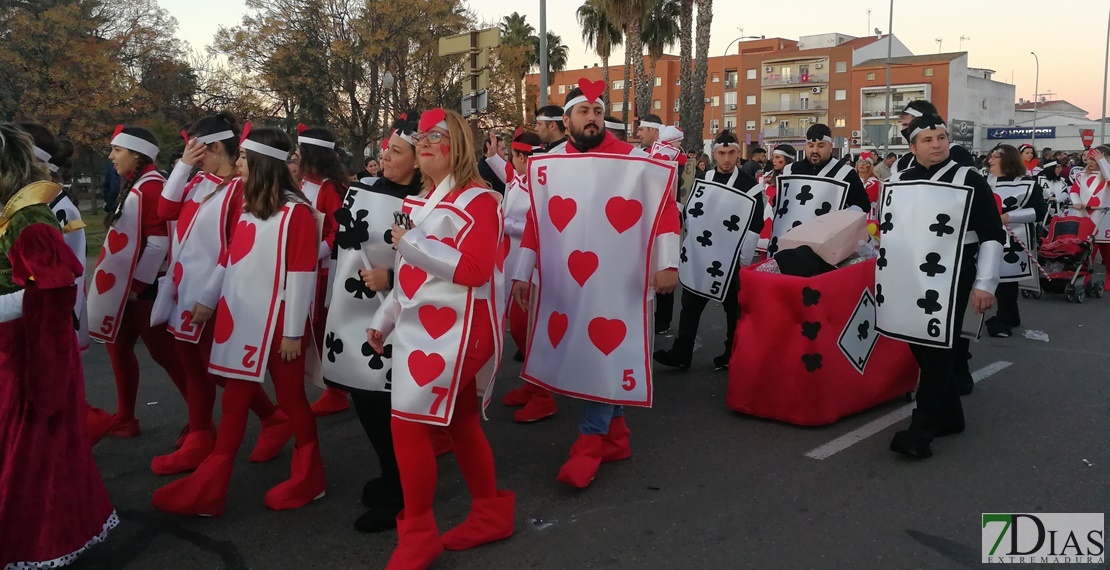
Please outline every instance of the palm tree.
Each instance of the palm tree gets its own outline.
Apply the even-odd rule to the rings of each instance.
[[[657,63],[667,48],[672,47],[679,38],[680,32],[678,20],[681,14],[681,8],[679,0],[661,0],[653,6],[646,19],[642,31],[642,40],[648,51],[650,64],[650,75],[646,77],[647,81],[637,81],[637,115],[642,116],[649,113]]]
[[[608,88],[611,84],[610,79],[609,59],[613,47],[623,45],[623,35],[621,29],[608,16],[601,6],[601,0],[587,0],[577,11],[577,19],[581,27],[582,38],[589,48],[594,49],[596,53],[602,60],[603,72],[603,80],[607,86],[606,100],[608,100]]]
[[[536,48],[531,47],[538,44],[534,27],[526,22],[526,17],[515,12],[508,16],[504,17],[500,24],[501,36],[501,44],[512,48],[528,50],[529,55],[522,59],[520,66],[513,70],[516,76],[514,95],[514,116],[518,116],[522,125],[524,121],[524,101],[523,82],[527,74],[533,65],[533,53]]]
[[[630,81],[629,80],[630,67],[633,68],[638,82],[646,80],[643,59],[642,27],[647,15],[659,0],[601,0],[603,6],[610,19],[622,27],[626,43],[626,60],[624,78],[624,89],[623,120],[627,125],[628,119]]]
[[[691,87],[693,91],[692,96],[694,103],[689,110],[690,128],[687,133],[693,132],[697,134],[695,147],[702,148],[702,134],[704,127],[704,107],[703,103],[707,73],[710,39],[710,30],[713,18],[712,9],[712,0],[696,0],[697,14],[695,67]]]
[[[547,46],[548,84],[550,85],[554,80],[555,73],[562,71],[566,68],[569,52],[569,47],[563,44],[560,36],[555,34],[549,30],[547,33]],[[538,69],[539,61],[539,51],[540,47],[537,37],[532,55],[534,59],[534,64]],[[544,70],[538,70],[542,73]]]
[[[694,35],[693,16],[694,0],[680,0],[680,94],[679,98],[680,108],[680,124],[684,133],[684,148],[699,148],[702,135],[702,128],[694,124],[691,119],[691,111],[696,105],[697,100],[693,98],[693,39]]]

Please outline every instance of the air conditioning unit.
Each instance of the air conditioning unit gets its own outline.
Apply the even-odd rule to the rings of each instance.
[[[811,123],[815,123],[818,122],[819,118],[815,116],[814,117],[810,117],[810,121]]]
[[[711,99],[709,98],[705,98],[704,101],[704,103],[708,103],[707,104],[711,102]]]
[[[812,93],[817,94],[821,93],[822,91],[822,87],[812,87],[811,90]]]
[[[773,66],[765,66],[764,70],[766,73],[770,73],[774,70]]]
[[[764,124],[768,125],[773,124],[774,121],[772,119],[768,118],[766,119],[764,119]]]
[[[853,130],[851,134],[852,138],[860,138],[862,135],[860,130]]]
[[[822,62],[819,62],[814,65],[815,70],[816,69],[822,69],[824,65]]]
[[[773,116],[771,116],[770,119],[772,122],[777,121],[777,117]]]
[[[859,138],[852,138],[851,141],[851,145],[856,147],[861,146],[861,139]]]

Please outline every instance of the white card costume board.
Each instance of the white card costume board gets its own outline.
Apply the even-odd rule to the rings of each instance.
[[[390,391],[392,376],[392,342],[386,344],[382,355],[372,350],[367,340],[366,328],[369,321],[379,309],[388,291],[375,292],[366,287],[358,272],[363,268],[393,270],[397,258],[392,246],[393,212],[402,210],[404,201],[398,197],[376,191],[372,188],[356,184],[349,187],[343,206],[334,216],[339,226],[335,242],[337,258],[332,281],[331,306],[326,324],[323,351],[323,373],[327,380],[352,388],[375,391]]]
[[[888,337],[926,346],[951,348],[959,331],[955,330],[956,291],[963,260],[963,242],[967,228],[973,191],[970,187],[928,180],[889,182],[883,189],[881,201],[880,246],[876,269],[875,297],[877,306],[876,328]]]
[[[1000,283],[1024,281],[1034,276],[1036,269],[1029,260],[1029,254],[1007,231],[1007,241],[1000,269]],[[1009,182],[996,182],[993,186],[994,193],[1001,200],[1003,214],[1026,207],[1034,191],[1040,191],[1033,180],[1016,180]],[[1035,235],[1032,224],[1013,224],[1007,226],[1026,246],[1035,247],[1036,243],[1032,239]]]
[[[747,234],[754,215],[756,198],[729,184],[721,184],[703,179],[696,179],[684,207],[686,232],[680,253],[679,277],[683,287],[700,296],[721,302],[727,294],[730,282],[737,274],[742,243]]]
[[[650,324],[653,294],[650,289],[654,243],[676,174],[675,167],[646,157],[605,154],[538,156],[531,160],[532,206],[539,243],[537,257],[539,284],[533,309],[535,317],[521,378],[554,391],[583,399],[621,405],[651,406],[652,398],[651,344],[654,334]]]
[[[94,324],[89,334],[93,339],[103,343],[114,343],[119,329],[121,319],[125,310],[130,286],[141,251],[141,217],[143,198],[139,188],[141,180],[123,198],[123,209],[106,236],[98,262],[94,271],[92,286],[88,293],[88,311],[90,322]]]
[[[674,162],[677,160],[682,151],[678,148],[669,144],[657,140],[650,148],[648,154],[653,158],[660,160]]]
[[[82,217],[79,209],[63,191],[49,205],[63,231],[63,239],[74,253],[81,265],[83,270],[86,269],[86,234],[84,228],[65,231],[69,224],[82,221]],[[90,339],[86,295],[87,287],[85,271],[75,279],[75,283],[78,293],[74,308],[74,313],[77,318],[77,327],[76,331],[80,350],[88,349]]]
[[[865,288],[852,315],[842,331],[838,339],[838,346],[844,356],[862,376],[876,344],[879,334],[875,329],[876,315],[876,303],[870,289]]]
[[[777,188],[770,240],[767,246],[768,255],[773,256],[778,250],[778,240],[791,229],[821,215],[843,208],[847,198],[849,182],[825,176],[797,175],[784,173],[776,178]],[[829,166],[837,165],[838,161],[830,161]]]

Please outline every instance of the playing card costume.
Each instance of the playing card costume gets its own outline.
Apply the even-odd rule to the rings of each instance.
[[[926,115],[937,115],[938,111],[930,101],[919,99],[910,102],[903,110],[901,114],[903,121],[907,119],[911,121]],[[949,143],[950,158],[959,166],[974,167],[976,161],[969,151],[961,145],[954,142]],[[914,154],[908,151],[900,157],[891,168],[891,176],[911,167],[914,162]]]
[[[757,180],[763,189],[764,201],[764,222],[756,248],[756,251],[760,253],[762,259],[766,259],[767,248],[770,241],[775,209],[775,197],[777,189],[777,178],[782,175],[782,169],[796,159],[797,151],[792,145],[780,144],[773,149],[769,163],[769,168],[764,172],[760,174]],[[776,167],[776,163],[781,163],[781,166]]]
[[[1066,215],[1081,217],[1090,217],[1097,227],[1094,237],[1104,265],[1110,269],[1110,216],[1105,215],[1110,204],[1110,192],[1107,188],[1107,182],[1110,178],[1110,160],[1104,157],[1098,160],[1096,168],[1079,170],[1069,192],[1071,206]]]
[[[252,136],[248,122],[240,147],[246,151],[251,177],[244,184],[244,209],[228,244],[198,299],[198,304],[215,309],[211,355],[208,365],[209,373],[226,378],[219,431],[211,454],[188,476],[156,490],[151,502],[156,508],[176,514],[222,515],[235,457],[242,441],[251,402],[268,373],[295,439],[290,479],[267,491],[265,505],[274,510],[295,509],[323,496],[326,485],[314,418],[305,395],[306,361],[316,356],[309,323],[310,311],[315,296],[320,234],[315,211],[302,196],[281,188],[250,187],[251,183],[262,185],[261,169],[278,167],[284,172],[289,143],[282,149],[257,141],[285,134],[277,129],[262,129]],[[282,192],[282,197],[271,215],[255,213],[248,202],[252,193]],[[288,360],[281,355],[285,340],[302,341],[297,356]]]
[[[1010,336],[1010,329],[1020,326],[1020,315],[1018,305],[1019,283],[1032,281],[1039,284],[1039,276],[1034,265],[1035,259],[1030,260],[1030,252],[1024,248],[1037,246],[1036,223],[1044,218],[1047,208],[1041,189],[1033,177],[997,177],[992,174],[987,177],[1003,213],[1009,215],[1007,240],[1001,264],[999,284],[996,289],[998,313],[986,322],[989,331],[992,336]],[[1036,248],[1031,255],[1036,256]]]
[[[45,568],[67,566],[88,548],[104,540],[108,532],[119,523],[93,459],[87,432],[84,380],[78,347],[73,336],[73,310],[78,293],[74,278],[82,272],[82,265],[64,241],[59,222],[48,206],[62,190],[58,184],[38,180],[13,194],[0,209],[0,363],[0,487],[0,568]],[[0,125],[0,153],[19,152],[19,144],[13,140],[18,131],[9,125]],[[26,160],[30,161],[30,146],[25,144]]]
[[[522,378],[545,388],[582,399],[583,420],[569,461],[562,467],[558,480],[574,487],[586,487],[592,480],[601,462],[627,458],[631,454],[622,405],[650,406],[652,402],[651,357],[651,281],[661,270],[678,270],[678,211],[672,192],[676,175],[675,167],[655,161],[604,131],[598,115],[595,123],[583,124],[583,135],[591,128],[602,130],[586,148],[575,142],[574,129],[565,154],[536,157],[530,165],[532,206],[521,245],[522,256],[515,269],[514,281],[528,282],[535,267],[539,269],[539,288],[533,308],[535,316]],[[583,81],[569,94],[565,108],[569,118],[580,104],[600,106],[604,83]]]
[[[655,361],[665,365],[686,368],[690,366],[697,331],[701,315],[709,301],[722,302],[725,311],[727,331],[724,353],[714,359],[715,368],[724,369],[728,367],[738,315],[737,293],[739,286],[738,273],[741,268],[751,263],[764,221],[764,190],[751,176],[734,167],[729,173],[713,169],[696,179],[684,207],[685,236],[680,251],[679,275],[683,290],[678,337],[670,351],[657,351],[653,356]],[[739,149],[739,142],[727,130],[715,139],[713,149],[732,146]]]
[[[929,457],[931,438],[963,431],[964,423],[956,376],[966,374],[966,339],[959,338],[964,315],[973,288],[992,295],[997,285],[1005,235],[991,188],[978,173],[947,158],[927,167],[916,161],[909,169],[895,174],[883,190],[880,206],[879,249],[875,275],[876,329],[886,336],[908,342],[921,370],[917,404],[909,429],[897,433],[890,446],[893,451],[918,457]],[[945,143],[946,127],[940,116],[928,115],[915,119],[904,132],[906,139],[922,147],[918,152],[927,153],[927,143],[919,143],[916,137],[928,137],[935,144]]]
[[[863,184],[854,168],[846,160],[830,158],[822,163],[814,164],[807,160],[790,163],[785,166],[781,175],[776,177],[775,209],[767,251],[769,256],[774,256],[778,249],[778,240],[791,229],[811,219],[834,210],[854,208],[867,213],[870,209],[870,202]],[[811,141],[832,143],[831,131],[827,125],[815,124],[807,132],[807,140]]]

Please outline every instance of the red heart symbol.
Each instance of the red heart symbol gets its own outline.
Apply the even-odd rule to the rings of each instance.
[[[398,273],[398,279],[402,290],[409,299],[413,298],[419,288],[424,284],[427,279],[427,273],[423,270],[407,264],[403,264]]]
[[[255,225],[243,220],[238,223],[232,238],[229,251],[229,259],[231,266],[242,260],[252,249],[255,241],[256,229]]]
[[[579,285],[583,287],[586,282],[594,273],[599,265],[599,260],[597,255],[592,252],[584,252],[576,250],[571,253],[568,258],[568,267],[572,276]]]
[[[638,223],[643,213],[643,205],[638,201],[615,196],[608,201],[605,208],[606,215],[610,223],[618,233],[623,233]]]
[[[419,320],[432,339],[438,339],[449,331],[455,324],[457,320],[457,312],[450,307],[443,307],[437,308],[431,305],[424,305],[419,308],[418,312]]]
[[[129,243],[129,239],[127,235],[113,230],[109,232],[106,241],[109,252],[114,255],[120,252]]]
[[[443,372],[445,368],[445,362],[442,356],[437,353],[428,354],[422,351],[418,350],[411,353],[408,358],[409,371],[414,380],[420,387],[424,387],[438,378]]]
[[[118,124],[115,129],[112,136],[113,139],[117,136],[122,132],[124,128],[124,124]]]
[[[573,199],[554,196],[549,200],[548,207],[549,216],[553,224],[560,233],[564,230],[576,214],[577,208],[576,203]]]
[[[173,266],[172,278],[175,285],[179,287],[183,276],[183,268],[182,263],[178,262]]]
[[[623,321],[612,319],[607,319],[598,317],[591,320],[588,326],[588,334],[593,344],[605,355],[610,355],[624,341],[626,334],[626,326]]]
[[[1099,198],[1097,197],[1093,197],[1088,201],[1087,206],[1090,208],[1098,208],[1101,202]]]
[[[438,123],[445,120],[446,116],[444,109],[440,108],[435,108],[422,113],[419,124],[419,129],[421,132],[425,132],[431,129]]]
[[[221,344],[225,343],[231,338],[234,328],[234,320],[225,299],[221,297],[216,310],[215,319],[215,327],[213,335],[214,342]],[[181,317],[185,320],[185,312]]]
[[[199,208],[199,204],[191,199],[182,204],[179,214],[176,228],[177,238],[179,242],[183,240],[188,229]]]
[[[1001,196],[995,193],[994,198],[999,214],[1001,214],[1003,210],[1003,204]]]
[[[186,141],[186,144],[189,140],[189,137],[186,130],[181,130],[180,133],[185,141]]]
[[[95,276],[95,284],[98,293],[102,294],[114,287],[116,280],[115,276],[100,269]]]
[[[548,333],[549,339],[553,347],[557,347],[563,338],[567,330],[569,323],[569,319],[567,315],[557,312],[553,312],[549,318],[548,325]]]
[[[592,102],[596,102],[605,91],[606,85],[604,81],[600,80],[592,82],[587,79],[583,78],[577,83],[579,88],[588,101]]]

